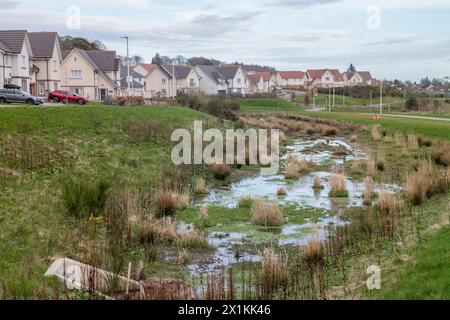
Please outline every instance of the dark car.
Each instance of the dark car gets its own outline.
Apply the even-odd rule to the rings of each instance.
[[[57,90],[55,91],[50,92],[48,99],[56,103],[61,102],[66,103],[76,103],[80,105],[83,105],[88,103],[87,99],[74,93],[73,93],[66,91]]]
[[[32,105],[39,105],[44,103],[44,101],[42,97],[38,97],[34,96],[26,92],[16,88],[12,89],[13,88],[6,88],[4,89],[0,89],[0,103],[26,103]]]

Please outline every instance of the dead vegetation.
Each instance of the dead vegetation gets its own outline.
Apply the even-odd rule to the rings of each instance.
[[[284,221],[283,215],[277,203],[270,202],[261,200],[256,200],[258,201],[253,201],[251,208],[251,217],[252,223],[257,225],[274,227],[281,226]]]

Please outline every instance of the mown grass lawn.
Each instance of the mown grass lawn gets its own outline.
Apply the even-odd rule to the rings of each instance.
[[[381,124],[384,128],[393,132],[398,131],[405,133],[409,133],[418,134],[440,139],[450,140],[450,122],[441,122],[433,120],[399,118],[389,117],[383,117],[379,120],[374,120],[374,114],[370,113],[346,112],[342,111],[338,112],[315,112],[307,111],[303,108],[291,102],[279,99],[246,99],[241,101],[241,111],[251,113],[294,113],[301,114],[306,116],[337,120],[342,121],[350,121],[369,126],[377,124]]]
[[[412,300],[421,299],[433,299],[446,300],[450,299],[450,251],[449,247],[450,241],[450,226],[446,225],[436,232],[428,235],[423,239],[423,243],[416,248],[411,253],[411,259],[406,261],[398,261],[396,268],[398,270],[393,272],[388,279],[382,282],[382,290],[373,298],[390,299]]]
[[[374,96],[372,99],[368,98],[367,99],[363,98],[355,98],[346,96],[338,95],[334,95],[334,101],[335,105],[357,106],[374,104],[379,104],[380,100],[379,96]],[[315,100],[316,106],[322,106],[327,105],[328,101],[330,98],[329,94],[318,94]],[[383,103],[402,103],[404,98],[397,97],[387,96],[389,97],[383,97]],[[298,102],[303,105],[304,103],[304,96],[296,98]],[[313,104],[313,97],[309,97],[310,99],[310,103]],[[333,102],[333,95],[331,94],[331,102]]]

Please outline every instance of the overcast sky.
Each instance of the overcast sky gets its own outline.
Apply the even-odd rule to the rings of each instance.
[[[360,70],[370,70],[375,77],[383,79],[404,79],[417,80],[424,76],[435,77],[450,76],[450,0],[243,0],[212,1],[208,0],[185,1],[177,0],[80,0],[76,1],[56,0],[0,0],[0,29],[27,29],[31,31],[57,31],[61,35],[83,36],[93,40],[100,40],[110,48],[125,56],[126,48],[121,36],[126,35],[130,36],[130,50],[132,55],[139,54],[149,62],[156,52],[163,55],[206,56],[229,62],[239,61],[273,66],[280,70],[304,70],[310,68],[338,68],[344,71],[351,62]],[[79,25],[76,13],[79,8],[81,13]]]

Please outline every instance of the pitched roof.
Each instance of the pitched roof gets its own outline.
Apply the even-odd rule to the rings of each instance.
[[[86,50],[75,48],[74,50],[77,50],[88,62],[94,69],[103,71],[104,72],[115,71],[119,71],[120,61],[116,56],[116,51],[90,50]],[[63,61],[67,57],[73,50],[62,50]]]
[[[133,84],[130,86],[135,89],[140,89],[144,88],[144,85],[134,80],[133,79]],[[120,82],[120,87],[123,88],[127,89],[128,87],[128,85],[126,77],[124,78],[122,78]]]
[[[192,69],[192,67],[187,65],[172,65],[166,64],[161,66],[172,78],[174,75],[171,73],[175,73],[175,78],[178,79],[183,79],[187,78]]]
[[[372,78],[372,77],[369,71],[358,71],[357,73],[362,77],[363,81],[367,82],[373,79]]]
[[[151,64],[141,63],[142,64],[138,64],[137,66],[141,66],[142,67],[148,72],[149,72],[156,68],[157,67],[159,66],[155,64]]]
[[[0,30],[0,41],[1,41],[9,48],[11,53],[17,54],[21,53],[23,45],[27,32],[26,30]]]
[[[106,72],[111,71],[118,71],[119,69],[119,62],[117,58],[116,51],[93,50],[82,50],[86,52],[99,68],[101,70]]]
[[[222,66],[217,66],[217,70],[222,74],[224,75],[226,79],[233,79],[235,76],[240,67],[239,65],[220,65]]]
[[[250,74],[246,76],[248,77],[248,79],[255,84],[258,84],[261,80],[262,77],[260,75],[256,74]]]
[[[260,71],[256,72],[256,74],[262,77],[264,81],[270,81],[271,74],[270,71]]]
[[[280,71],[280,76],[285,79],[301,79],[304,77],[305,73],[302,71]]]
[[[58,38],[56,32],[29,32],[28,36],[33,53],[33,58],[50,58],[53,56],[53,52],[55,44],[55,42]]]
[[[218,69],[215,65],[197,65],[196,67],[203,71],[207,76],[216,82],[219,82],[219,80],[226,80],[226,78]]]
[[[311,70],[307,70],[307,72],[310,77],[310,78],[315,79],[321,78],[325,72],[329,71],[333,75],[335,79],[340,80],[342,79],[342,76],[338,69],[312,69]]]
[[[11,50],[6,44],[1,41],[0,42],[0,50],[4,52],[11,52]]]

